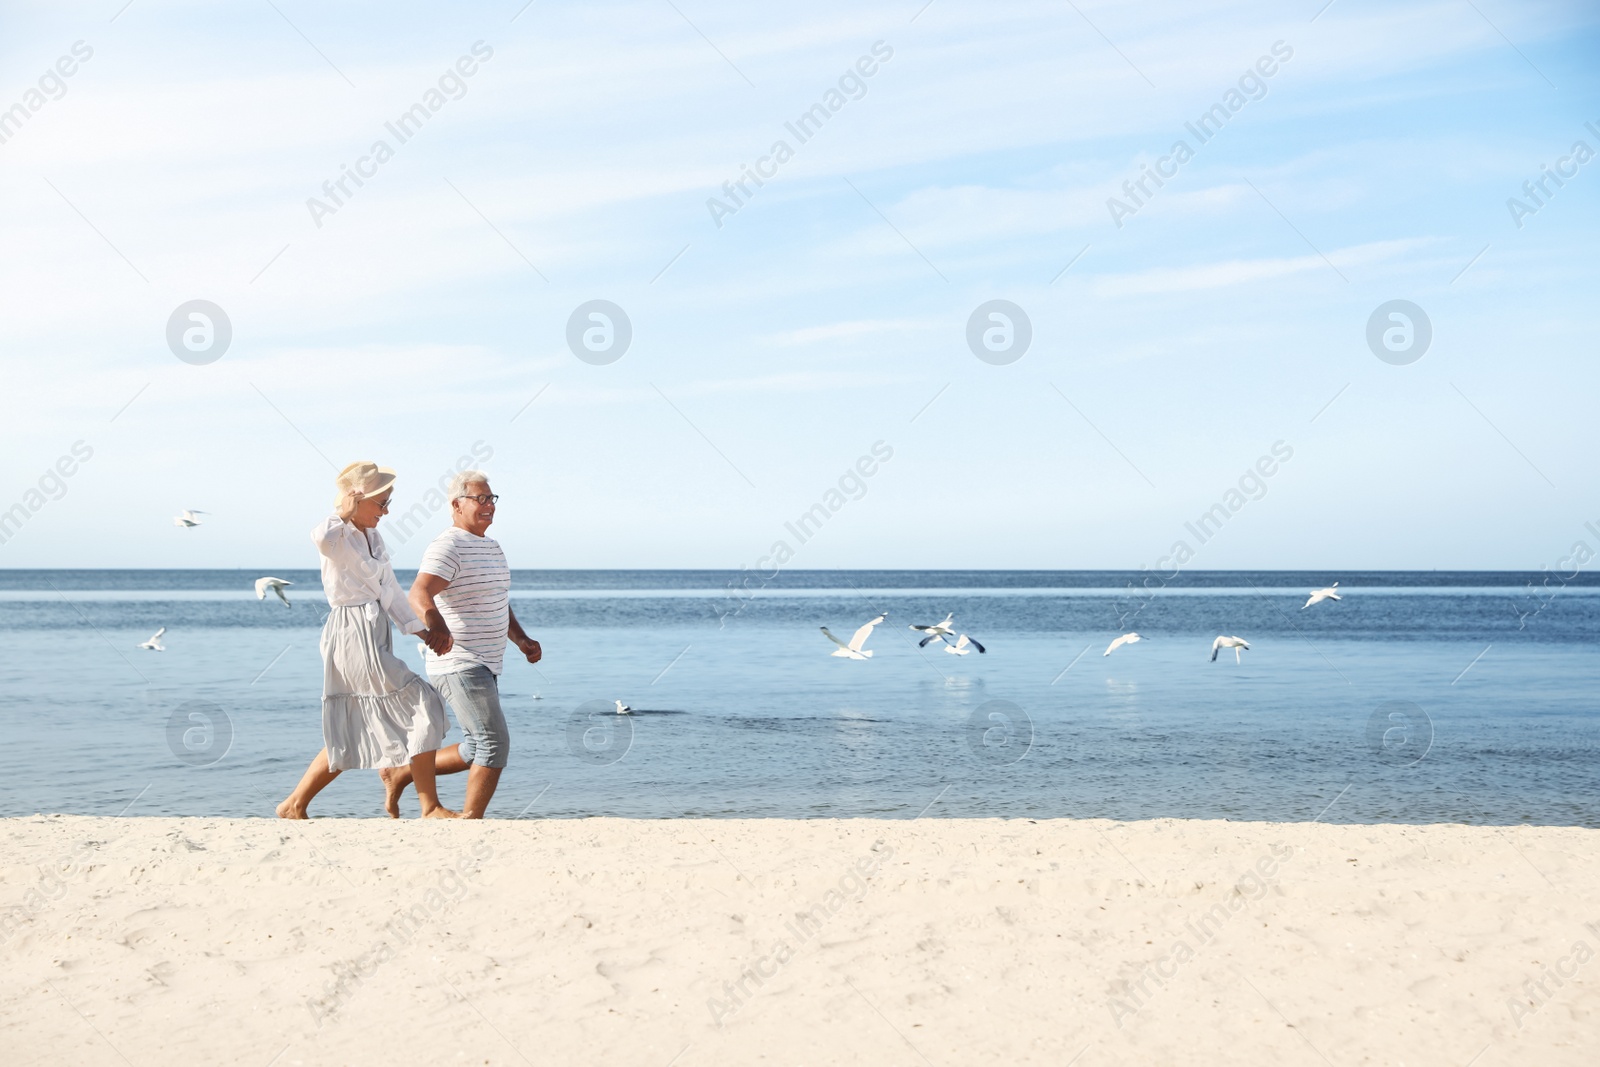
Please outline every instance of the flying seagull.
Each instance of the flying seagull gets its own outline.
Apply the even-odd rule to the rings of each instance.
[[[864,650],[863,647],[875,627],[886,619],[887,612],[880,614],[857,629],[847,644],[830,632],[827,627],[821,627],[822,633],[839,648],[830,654],[835,657],[861,660],[869,658],[874,654],[871,650]]]
[[[1306,603],[1302,606],[1302,610],[1320,602],[1331,599],[1337,601],[1342,599],[1336,591],[1339,583],[1335,582],[1332,586],[1311,591],[1309,598]]]
[[[919,647],[923,647],[935,639],[947,638],[955,636],[953,625],[953,613],[949,613],[943,622],[929,625],[910,624],[911,629],[924,632],[926,636],[919,643]]]
[[[619,700],[614,701],[618,715],[626,715],[631,714],[633,709]]]
[[[1211,661],[1215,662],[1221,649],[1226,648],[1232,648],[1235,652],[1237,662],[1241,662],[1240,649],[1249,650],[1250,646],[1245,640],[1236,636],[1218,636],[1213,643]]]
[[[987,651],[979,642],[964,634],[960,634],[955,642],[951,643],[946,637],[944,651],[949,654],[960,655],[967,655],[972,649],[983,655]]]
[[[257,579],[254,584],[255,590],[259,600],[264,600],[269,591],[275,594],[287,606],[291,606],[284,592],[284,588],[295,583],[283,579],[269,576]]]
[[[191,509],[185,509],[180,516],[175,517],[173,520],[174,525],[183,528],[192,528],[202,524],[201,520],[195,518],[196,515],[209,514],[205,512]]]
[[[1114,651],[1124,645],[1138,642],[1143,639],[1137,632],[1130,632],[1119,636],[1110,643],[1103,654],[1103,656],[1108,656]]]
[[[166,627],[162,627],[151,637],[146,641],[136,646],[141,649],[158,652],[165,652],[165,647],[160,643],[160,639],[166,631]]]

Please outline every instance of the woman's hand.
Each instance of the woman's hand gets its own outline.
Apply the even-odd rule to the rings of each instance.
[[[351,521],[358,506],[364,498],[364,493],[359,490],[349,490],[343,496],[337,509],[337,513],[341,519],[347,522]]]
[[[441,623],[437,626],[426,628],[418,632],[416,636],[436,655],[442,656],[450,652],[453,646],[453,638],[448,629]]]

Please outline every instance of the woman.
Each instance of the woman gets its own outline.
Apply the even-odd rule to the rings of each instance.
[[[450,636],[432,634],[414,614],[396,578],[377,527],[394,491],[395,471],[359,461],[343,469],[337,477],[336,512],[311,531],[321,556],[322,583],[331,609],[320,640],[324,664],[323,719],[324,749],[314,758],[295,791],[276,808],[279,818],[306,819],[310,801],[345,769],[410,766],[423,817],[456,817],[457,813],[443,807],[436,794],[434,756],[449,726],[439,694],[393,655],[391,619],[407,634],[415,634],[439,655],[449,651]],[[399,818],[398,805],[389,808],[390,817]]]

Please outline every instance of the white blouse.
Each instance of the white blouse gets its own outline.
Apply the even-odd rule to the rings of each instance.
[[[339,607],[377,604],[405,634],[413,634],[425,629],[423,622],[415,615],[395,575],[382,538],[376,529],[365,532],[334,514],[313,529],[311,536],[321,555],[321,575],[325,593],[331,607]]]

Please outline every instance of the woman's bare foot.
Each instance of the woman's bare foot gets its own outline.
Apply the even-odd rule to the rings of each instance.
[[[276,811],[277,817],[285,819],[305,820],[309,817],[304,807],[295,803],[294,798],[290,797],[286,799],[277,806]]]
[[[384,809],[391,818],[397,819],[401,818],[399,803],[405,789],[411,782],[412,778],[409,767],[380,769],[380,776],[385,788]]]
[[[460,816],[458,812],[446,808],[441,805],[427,811],[423,812],[422,818],[459,818]]]

